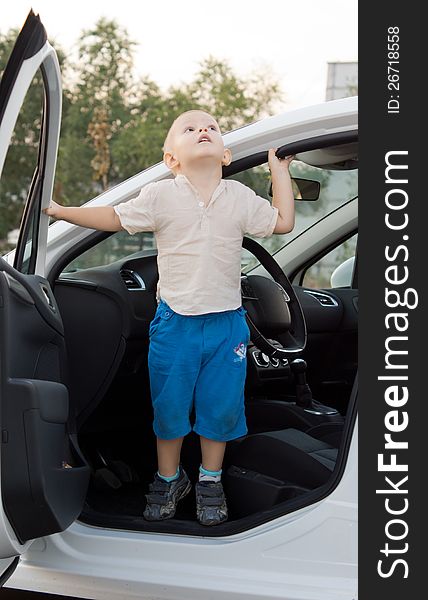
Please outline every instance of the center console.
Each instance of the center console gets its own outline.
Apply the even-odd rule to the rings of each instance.
[[[306,379],[307,363],[301,358],[271,358],[254,345],[250,344],[247,350],[247,380],[246,385],[247,411],[247,421],[250,432],[264,431],[284,427],[294,427],[303,431],[328,423],[336,423],[340,428],[343,424],[344,419],[336,409],[325,405],[315,400]],[[269,343],[277,347],[282,347],[278,341],[269,339]]]

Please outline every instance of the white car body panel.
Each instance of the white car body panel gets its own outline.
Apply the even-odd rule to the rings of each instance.
[[[102,529],[75,522],[67,531],[33,542],[7,586],[56,594],[61,593],[98,600],[117,600],[121,598],[140,598],[148,600],[198,600],[205,598],[228,600],[266,600],[272,598],[287,600],[352,600],[356,598],[357,575],[357,448],[358,427],[356,422],[345,471],[339,485],[328,497],[315,504],[240,534],[223,538],[202,538]]]
[[[355,256],[349,258],[337,267],[331,276],[331,287],[344,287],[349,285],[349,281],[351,280],[353,271],[354,270]]]

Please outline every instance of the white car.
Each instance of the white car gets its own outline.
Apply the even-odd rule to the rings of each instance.
[[[1,487],[0,520],[0,572],[8,587],[101,600],[128,598],[185,600],[207,598],[223,599],[352,600],[357,597],[357,426],[356,399],[358,290],[356,269],[357,211],[357,98],[348,98],[278,114],[225,134],[224,144],[232,150],[233,160],[223,176],[241,179],[269,200],[268,148],[277,147],[279,156],[297,154],[290,168],[296,184],[296,227],[291,234],[260,239],[243,238],[242,295],[252,338],[247,350],[246,410],[249,433],[228,443],[222,476],[230,512],[229,521],[211,528],[197,523],[193,493],[186,497],[173,519],[161,522],[144,521],[145,497],[157,463],[147,366],[148,329],[156,308],[157,257],[155,236],[151,233],[101,232],[58,221],[49,225],[49,217],[42,212],[52,196],[61,116],[61,77],[56,54],[39,19],[31,13],[17,41],[0,86],[0,170],[3,182],[5,160],[24,98],[38,68],[45,85],[44,115],[36,169],[25,205],[17,246],[0,259]],[[144,184],[172,176],[161,162],[86,202],[88,206],[115,205],[136,196]],[[185,439],[181,461],[194,481],[200,461],[197,437],[192,433]],[[344,261],[349,261],[339,277],[330,277]]]

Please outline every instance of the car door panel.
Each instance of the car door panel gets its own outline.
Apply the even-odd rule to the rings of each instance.
[[[65,384],[68,375],[64,372],[65,358],[65,347],[61,319],[58,312],[53,319],[46,319],[46,311],[55,311],[44,300],[47,310],[41,310],[42,306],[39,292],[32,293],[33,276],[25,276],[16,272],[19,281],[12,276],[13,269],[0,258],[1,266],[6,270],[0,271],[0,332],[1,336],[0,363],[2,375],[2,453],[1,457],[2,475],[2,499],[5,512],[20,542],[63,530],[77,517],[83,504],[89,477],[89,469],[74,450],[67,437],[67,424],[69,417],[69,405],[68,390]],[[29,277],[31,282],[25,288],[21,282]],[[42,278],[38,276],[37,283],[41,283]],[[46,280],[43,285],[50,286]]]
[[[39,149],[34,161],[31,184],[23,186],[22,196],[26,198],[20,223],[18,241],[15,252],[9,254],[8,261],[0,257],[0,404],[1,456],[0,559],[12,558],[26,551],[31,540],[65,530],[81,512],[89,483],[90,472],[76,441],[74,408],[69,403],[67,362],[63,322],[49,283],[44,277],[49,217],[41,212],[49,203],[52,193],[58,145],[61,113],[61,79],[57,55],[47,41],[46,31],[38,17],[31,10],[13,48],[0,83],[0,171],[3,183],[8,180],[3,170],[20,112],[36,73],[41,83],[41,124],[40,137],[35,137]],[[0,580],[2,585],[13,572],[19,558],[1,563]]]

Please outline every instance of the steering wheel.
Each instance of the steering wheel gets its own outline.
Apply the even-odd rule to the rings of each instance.
[[[252,239],[244,237],[242,246],[256,257],[273,279],[257,275],[241,275],[241,284],[242,304],[247,312],[246,318],[250,331],[251,340],[262,352],[271,357],[293,359],[303,352],[306,345],[307,335],[305,319],[299,300],[289,280],[276,261],[263,246]],[[270,335],[275,338],[281,336],[282,347],[275,346],[266,338]]]

